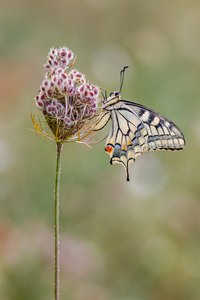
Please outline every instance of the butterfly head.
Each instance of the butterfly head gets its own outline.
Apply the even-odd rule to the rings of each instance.
[[[121,93],[118,91],[113,91],[115,92],[111,92],[109,96],[110,99],[111,97],[114,98],[119,98],[120,101],[121,99]]]
[[[121,100],[121,93],[119,91],[115,91],[111,93],[110,93],[109,97],[105,98],[104,97],[103,104],[103,108],[107,108],[112,105],[113,105],[117,102]]]

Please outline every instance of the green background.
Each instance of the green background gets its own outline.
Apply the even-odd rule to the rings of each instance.
[[[0,300],[48,300],[53,298],[53,191],[55,163],[55,144],[37,137],[31,130],[30,112],[40,114],[35,106],[34,99],[44,75],[43,65],[50,47],[66,46],[73,50],[78,57],[76,66],[90,81],[110,91],[119,89],[119,70],[128,64],[123,90],[124,99],[136,101],[152,108],[176,122],[185,134],[187,146],[182,152],[160,152],[148,153],[139,159],[131,168],[131,181],[127,184],[122,166],[109,166],[109,158],[104,151],[104,142],[95,145],[90,149],[80,144],[66,144],[62,156],[61,202],[61,299],[82,300],[200,300],[200,174],[199,170],[200,130],[200,88],[200,1],[127,0],[31,1],[20,0],[6,1],[2,0],[0,12],[0,216]]]

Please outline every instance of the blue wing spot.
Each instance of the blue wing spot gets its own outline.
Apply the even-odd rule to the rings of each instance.
[[[138,131],[142,130],[145,126],[144,127],[143,123],[140,123],[137,127]]]

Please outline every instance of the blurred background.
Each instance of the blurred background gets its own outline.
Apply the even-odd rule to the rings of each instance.
[[[43,65],[50,47],[66,46],[73,50],[78,57],[76,66],[90,81],[110,91],[119,89],[119,70],[128,64],[123,90],[123,97],[146,105],[175,121],[185,134],[187,145],[184,151],[147,153],[131,167],[131,181],[127,183],[122,166],[110,166],[108,157],[104,150],[104,142],[94,145],[92,150],[81,144],[65,145],[62,157],[61,202],[61,299],[76,300],[200,300],[200,173],[199,169],[200,133],[200,34],[200,2],[196,0],[171,1],[153,0],[123,0],[32,1],[18,0],[8,1],[2,0],[0,12],[0,129],[0,300],[45,300],[53,298],[53,193],[55,162],[55,144],[37,137],[31,130],[30,112],[40,114],[35,106],[34,99],[44,75]]]

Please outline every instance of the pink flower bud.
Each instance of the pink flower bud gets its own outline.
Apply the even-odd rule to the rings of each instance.
[[[47,60],[45,65],[46,73],[38,94],[35,99],[37,107],[42,111],[49,126],[52,132],[62,140],[65,140],[75,134],[77,134],[86,122],[86,120],[91,118],[96,112],[98,107],[98,101],[99,89],[94,85],[86,81],[85,75],[75,69],[69,70],[73,63],[74,55],[72,51],[65,47],[50,49]]]

